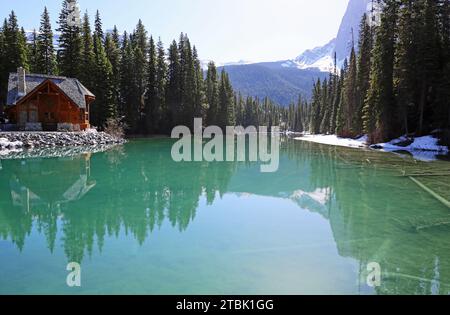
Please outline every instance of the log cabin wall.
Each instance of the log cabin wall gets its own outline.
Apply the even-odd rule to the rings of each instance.
[[[85,130],[89,128],[89,104],[94,100],[90,98],[86,98],[86,109],[80,108],[70,99],[66,95],[60,91],[58,87],[48,81],[42,86],[16,105],[11,107],[8,112],[11,122],[16,123],[20,128],[24,128],[27,123],[41,123],[44,131],[56,131],[58,124],[65,124],[80,125],[80,130]]]

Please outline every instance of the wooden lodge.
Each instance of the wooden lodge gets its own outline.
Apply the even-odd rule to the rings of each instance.
[[[36,131],[75,131],[90,129],[89,118],[89,113],[90,105],[95,99],[94,95],[76,79],[57,76],[53,76],[38,74],[27,74],[23,68],[19,68],[17,73],[11,73],[9,77],[7,101],[5,112],[10,124],[15,125],[17,130]]]

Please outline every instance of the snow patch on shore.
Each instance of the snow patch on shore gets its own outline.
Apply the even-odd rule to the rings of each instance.
[[[414,140],[410,145],[406,146],[400,146],[401,143],[412,139],[406,137],[402,137],[398,138],[386,143],[377,144],[371,147],[380,148],[386,151],[397,151],[401,150],[412,151],[430,151],[437,152],[445,154],[448,154],[449,150],[447,146],[441,146],[437,143],[440,141],[432,136],[425,136],[423,137],[419,137],[414,139]]]
[[[449,154],[449,148],[438,144],[439,140],[431,136],[418,137],[413,139],[404,136],[386,143],[382,143],[370,146],[370,148],[386,152],[389,152],[401,154],[400,152],[408,152],[415,159],[423,161],[435,161],[439,155],[445,155]],[[335,135],[304,135],[293,139],[304,141],[336,146],[356,148],[368,148],[368,137],[366,136],[356,139],[342,138]],[[411,141],[410,145],[402,146],[402,143],[406,143]]]
[[[445,146],[441,146],[437,143],[440,141],[432,136],[419,137],[412,139],[404,136],[386,143],[382,143],[371,146],[371,148],[378,149],[387,152],[396,152],[405,151],[410,153],[415,159],[423,161],[435,161],[438,155],[445,155],[449,154],[449,148]],[[413,141],[412,143],[406,146],[401,146],[400,144],[408,141]]]
[[[305,135],[301,137],[295,138],[295,140],[299,140],[304,141],[330,145],[346,147],[361,148],[368,148],[367,142],[368,140],[367,135],[357,139],[342,138],[335,135]]]

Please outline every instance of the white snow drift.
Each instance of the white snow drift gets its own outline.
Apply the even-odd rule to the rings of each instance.
[[[342,138],[335,135],[305,135],[301,137],[295,138],[295,140],[299,140],[304,141],[317,143],[330,145],[346,147],[363,148],[367,148],[367,137],[365,136],[355,140],[355,139]]]
[[[418,137],[413,139],[404,136],[386,143],[382,143],[370,146],[367,145],[368,137],[364,136],[357,139],[341,138],[335,135],[306,135],[294,139],[298,140],[323,144],[346,147],[359,148],[370,148],[380,150],[386,152],[408,152],[416,159],[424,161],[435,161],[438,155],[445,155],[449,154],[449,148],[438,144],[439,140],[431,136]],[[401,144],[409,141],[413,141],[409,145],[403,146]]]

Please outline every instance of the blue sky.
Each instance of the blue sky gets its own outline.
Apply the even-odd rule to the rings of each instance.
[[[183,31],[188,34],[191,40],[198,48],[201,59],[208,59],[221,63],[241,60],[256,61],[272,61],[294,58],[306,49],[323,45],[335,36],[349,0],[78,0],[82,12],[88,10],[92,20],[96,10],[99,8],[106,30],[116,24],[120,31],[133,29],[140,17],[142,19],[148,31],[156,37],[160,36],[166,46]],[[5,18],[13,8],[21,25],[30,30],[39,26],[39,18],[45,5],[49,9],[53,23],[53,28],[57,26],[55,22],[60,11],[62,0],[0,0],[0,18]]]

